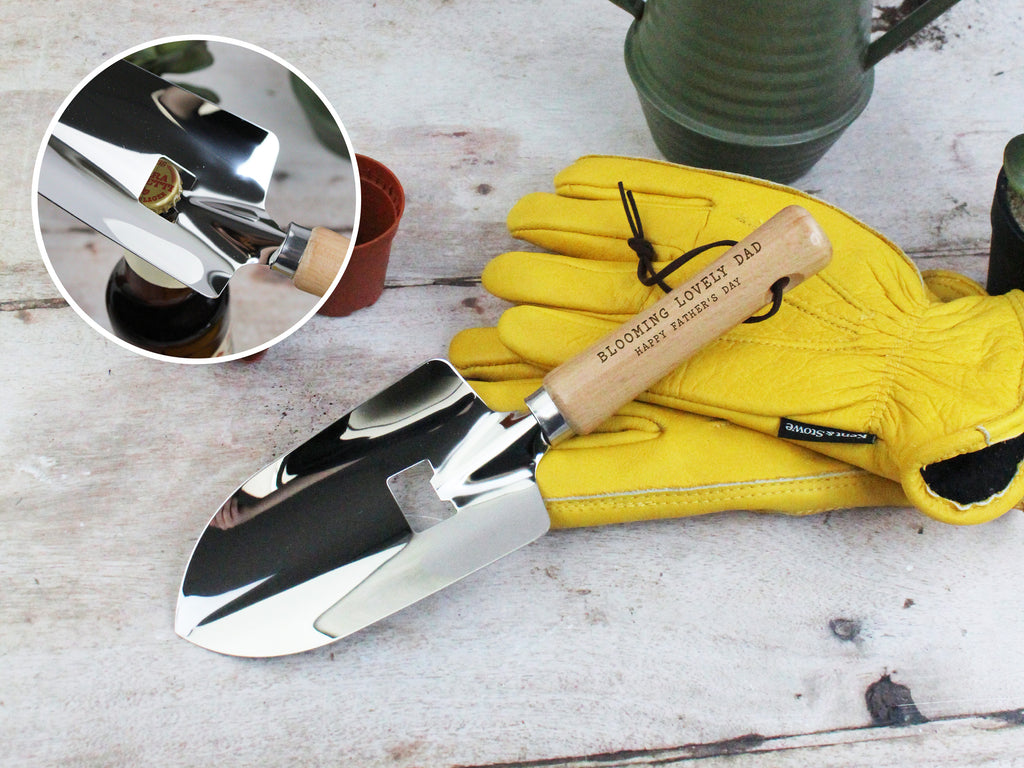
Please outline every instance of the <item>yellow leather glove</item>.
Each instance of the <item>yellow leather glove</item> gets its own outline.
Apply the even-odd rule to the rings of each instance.
[[[593,434],[573,437],[549,449],[537,467],[537,482],[555,529],[742,510],[800,515],[833,509],[868,506],[905,506],[909,505],[898,484],[794,444],[723,421],[635,400],[623,407]],[[490,408],[506,411],[523,410],[523,398],[539,388],[545,370],[523,360],[500,343],[496,328],[473,328],[459,333],[452,341],[448,356]]]
[[[502,343],[519,356],[548,369],[591,343],[616,323],[657,299],[661,290],[644,287],[635,276],[635,256],[625,243],[631,235],[617,187],[620,180],[635,196],[646,237],[664,262],[706,241],[742,238],[787,204],[801,204],[819,221],[833,244],[833,260],[825,270],[788,293],[780,311],[767,322],[740,326],[704,350],[641,397],[648,402],[726,420],[765,433],[795,439],[808,436],[853,442],[803,442],[809,448],[900,482],[909,501],[939,521],[976,524],[1003,514],[1024,496],[1024,481],[1018,468],[1024,455],[1024,346],[1022,293],[966,297],[935,305],[916,267],[895,245],[840,210],[793,189],[740,176],[629,158],[587,157],[558,174],[555,194],[529,194],[512,209],[508,221],[513,234],[559,254],[513,253],[497,257],[484,272],[484,287],[501,298],[527,304],[506,310],[498,326]],[[668,281],[676,286],[716,256],[712,252],[684,266]]]
[[[800,515],[842,508],[910,505],[898,484],[800,446],[717,419],[637,401],[624,406],[594,434],[574,437],[550,449],[538,467],[536,479],[555,528],[568,528],[742,510]],[[500,341],[496,327],[466,329],[454,337],[449,348],[449,358],[493,410],[524,410],[523,398],[538,388],[547,370],[516,355]],[[975,281],[954,273],[938,270],[925,273],[926,284],[939,301],[985,292]]]

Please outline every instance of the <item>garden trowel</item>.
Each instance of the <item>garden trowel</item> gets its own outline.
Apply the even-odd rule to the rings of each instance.
[[[323,227],[307,228],[294,224],[282,229],[265,212],[266,196],[279,151],[278,137],[207,100],[121,59],[98,72],[81,87],[54,121],[39,167],[38,192],[98,232],[204,296],[219,296],[238,267],[261,262],[291,277],[298,288],[321,296],[330,287],[349,255],[350,239]],[[167,190],[167,205],[158,210],[148,204],[155,185]]]
[[[447,361],[430,360],[251,477],[221,507],[198,540],[184,575],[177,606],[176,632],[202,647],[237,656],[274,656],[307,650],[341,638],[420,600],[539,537],[549,529],[549,519],[534,475],[546,449],[572,435],[590,433],[618,409],[715,339],[829,263],[832,249],[826,236],[807,211],[795,206],[786,208],[693,277],[615,331],[549,373],[522,413],[492,412]]]

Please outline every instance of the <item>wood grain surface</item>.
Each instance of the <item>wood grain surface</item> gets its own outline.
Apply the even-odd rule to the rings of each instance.
[[[0,175],[0,351],[3,399],[0,423],[0,764],[6,766],[637,766],[1024,766],[1024,516],[1018,511],[973,529],[945,526],[909,509],[849,510],[800,518],[734,514],[556,532],[452,587],[339,643],[306,654],[270,660],[239,660],[203,651],[173,634],[174,601],[188,553],[209,517],[242,480],[429,356],[441,356],[459,329],[494,323],[505,306],[482,290],[478,275],[489,258],[516,245],[505,230],[505,213],[523,193],[549,189],[555,172],[587,152],[658,157],[621,59],[629,16],[605,0],[301,2],[21,3],[4,0],[0,85],[4,147]],[[108,57],[154,38],[199,32],[249,41],[287,60],[317,84],[341,117],[356,151],[386,163],[404,184],[407,202],[380,301],[345,318],[314,317],[253,364],[177,365],[138,356],[100,335],[69,307],[42,263],[33,226],[32,170],[48,123],[72,87]],[[948,267],[985,280],[993,189],[1005,142],[1024,129],[1024,0],[962,0],[918,41],[878,65],[872,102],[831,151],[796,186],[846,209],[900,244],[923,268]]]

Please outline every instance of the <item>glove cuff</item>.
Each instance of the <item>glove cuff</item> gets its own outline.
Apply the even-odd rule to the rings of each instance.
[[[1021,464],[1024,460],[1024,434],[995,443],[985,426],[973,429],[930,443],[928,452],[906,466],[901,481],[908,498],[919,508],[940,521],[955,524],[970,525],[989,521],[1016,507],[1024,496],[1024,475],[1021,471]]]
[[[941,521],[957,524],[975,524],[991,520],[1020,505],[1024,495],[1024,383],[1018,382],[1015,403],[1003,414],[911,448],[899,464],[904,468],[900,479],[908,498],[921,509]],[[1017,323],[1024,329],[1024,294],[1014,290],[1000,298],[1007,301],[1017,316]],[[1019,364],[1015,370],[1005,370],[1005,376],[1021,376],[1022,370]]]

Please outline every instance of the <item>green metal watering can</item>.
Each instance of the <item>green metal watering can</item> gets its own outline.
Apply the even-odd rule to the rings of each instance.
[[[873,66],[959,0],[926,0],[878,39],[870,41],[872,0],[611,0],[635,16],[625,40],[625,62],[658,150],[674,162],[726,170],[783,182],[793,181],[809,170],[867,105],[874,85]]]

